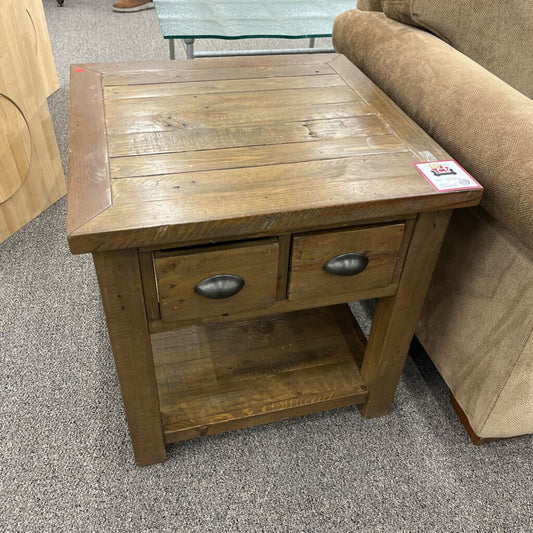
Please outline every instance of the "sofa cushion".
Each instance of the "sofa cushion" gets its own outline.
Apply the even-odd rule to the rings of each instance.
[[[533,0],[519,0],[491,2],[484,0],[383,0],[383,10],[389,18],[426,29],[444,40],[529,97],[533,97]]]
[[[357,8],[361,10],[368,11],[382,11],[382,0],[357,0]]]
[[[416,333],[466,415],[475,433],[484,438],[506,437],[533,432],[533,271],[533,252],[519,243],[480,208],[456,210],[453,214],[426,299]]]
[[[333,31],[333,42],[337,51],[344,54],[366,74],[484,186],[482,205],[488,212],[529,247],[533,248],[533,114],[533,102],[467,57],[427,32],[390,20],[382,13],[352,10],[337,16]]]

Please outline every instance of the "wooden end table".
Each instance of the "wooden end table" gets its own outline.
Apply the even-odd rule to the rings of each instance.
[[[482,190],[438,192],[414,169],[413,162],[449,159],[448,155],[342,55],[313,55],[207,59],[181,62],[74,65],[71,71],[70,159],[67,232],[71,252],[93,254],[136,462],[143,466],[165,460],[165,444],[357,403],[364,417],[382,416],[389,410],[452,209],[478,204]],[[355,322],[345,302],[376,297],[378,301],[368,344]]]

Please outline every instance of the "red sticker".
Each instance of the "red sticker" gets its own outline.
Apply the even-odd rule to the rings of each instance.
[[[77,68],[76,67],[75,72],[84,72],[84,69],[82,68]]]

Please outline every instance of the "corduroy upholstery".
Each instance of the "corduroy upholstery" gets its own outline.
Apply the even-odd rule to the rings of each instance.
[[[341,14],[334,23],[333,40],[336,49],[347,56],[431,135],[485,187],[482,208],[460,211],[453,217],[425,305],[417,334],[467,416],[474,431],[481,437],[503,437],[533,432],[533,251],[533,102],[517,88],[529,93],[533,86],[533,27],[533,4],[528,0],[494,4],[475,0],[382,0],[384,13],[361,11],[365,5],[359,0],[358,9]],[[372,10],[378,7],[374,2],[365,2]],[[528,11],[532,12],[527,21],[521,21]]]

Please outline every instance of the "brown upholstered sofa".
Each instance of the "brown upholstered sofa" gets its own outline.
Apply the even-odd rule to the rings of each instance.
[[[484,0],[359,0],[358,8],[341,14],[335,21],[332,39],[336,50],[345,55],[365,73],[485,187],[481,207],[456,211],[452,219],[417,331],[418,337],[451,390],[475,434],[482,438],[509,437],[533,432],[533,101],[533,0],[514,0],[510,2],[488,2]]]

